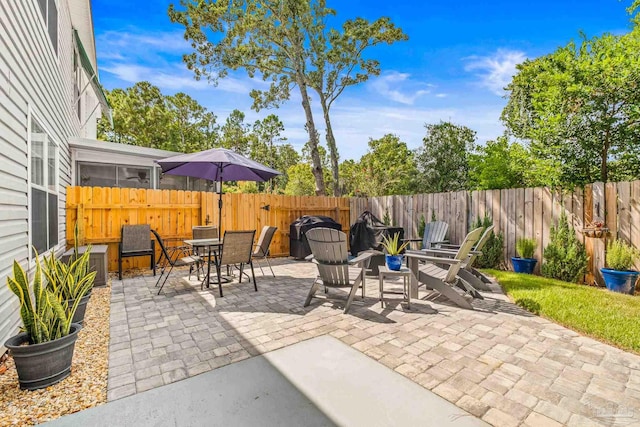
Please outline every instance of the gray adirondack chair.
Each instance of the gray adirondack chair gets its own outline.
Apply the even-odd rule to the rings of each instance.
[[[449,225],[443,221],[433,221],[425,225],[425,228],[422,243],[422,249],[429,249],[443,243],[449,243],[445,239],[447,234]]]
[[[463,268],[458,272],[458,276],[465,282],[470,285],[476,290],[480,289],[486,291],[490,290],[486,283],[490,281],[481,273],[473,268],[473,266],[478,256],[482,254],[482,250],[489,239],[494,229],[494,225],[487,227],[466,260],[463,264]],[[443,244],[440,249],[447,252],[454,253],[459,249],[460,245]],[[476,297],[482,297],[477,294]]]
[[[318,275],[314,281],[304,304],[305,307],[309,306],[313,297],[321,285],[326,288],[333,287],[351,287],[343,313],[347,313],[359,287],[362,287],[362,297],[365,297],[365,270],[372,253],[364,252],[352,260],[348,260],[347,238],[346,234],[338,230],[326,228],[316,228],[305,232],[312,254],[307,258],[315,263],[318,269]]]
[[[423,251],[407,251],[406,256],[409,263],[409,267],[419,283],[425,284],[427,288],[435,291],[434,296],[441,295],[462,308],[473,309],[473,307],[466,297],[466,293],[461,294],[456,286],[460,280],[458,274],[472,249],[479,239],[483,231],[483,227],[479,227],[468,233],[460,247],[453,257],[441,256],[432,256],[428,255]],[[424,261],[426,263],[420,266],[420,261]]]

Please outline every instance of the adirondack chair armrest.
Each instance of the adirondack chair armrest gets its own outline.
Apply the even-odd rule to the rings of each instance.
[[[410,258],[414,258],[420,260],[434,263],[443,264],[449,264],[454,265],[462,263],[463,260],[448,258],[429,256],[414,252],[407,251],[405,255]]]
[[[452,250],[456,250],[460,248],[460,245],[445,243],[439,243],[439,249]]]
[[[420,252],[427,254],[433,254],[438,255],[451,256],[457,254],[458,251],[454,250],[441,249],[437,248],[435,249],[421,249]]]
[[[350,260],[349,259],[349,264],[352,265],[356,265],[368,260],[373,256],[373,253],[369,252],[364,252],[362,253],[356,257]]]

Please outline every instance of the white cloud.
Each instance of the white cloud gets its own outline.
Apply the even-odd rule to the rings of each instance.
[[[152,32],[142,33],[135,29],[131,29],[128,31],[107,31],[99,34],[96,38],[96,43],[100,50],[101,58],[108,56],[113,52],[117,55],[121,55],[125,52],[134,52],[138,54],[154,52],[152,53],[185,53],[189,48],[189,44],[184,38],[182,32]]]
[[[413,105],[416,100],[422,96],[430,93],[430,89],[422,89],[431,87],[433,85],[409,81],[410,74],[393,71],[385,74],[371,81],[370,86],[377,92],[384,97],[396,102],[407,105]]]
[[[516,65],[523,62],[526,58],[525,53],[521,51],[504,49],[498,49],[493,55],[487,56],[472,56],[464,59],[469,61],[465,68],[466,71],[475,72],[480,80],[480,84],[500,96],[504,95],[504,89],[510,82],[512,78],[516,73]]]

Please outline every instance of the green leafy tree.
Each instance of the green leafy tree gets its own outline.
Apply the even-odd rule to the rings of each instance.
[[[295,150],[291,144],[283,144],[276,147],[276,158],[275,169],[283,173],[274,179],[275,186],[274,191],[282,193],[286,187],[288,182],[288,170],[293,166],[299,163],[301,160],[300,154]]]
[[[98,137],[104,140],[180,152],[192,152],[214,147],[217,143],[218,129],[216,125],[216,116],[188,95],[181,93],[170,96],[163,95],[159,88],[147,82],[139,82],[128,88],[107,91],[107,97],[113,109],[113,127],[105,117],[98,122]]]
[[[173,148],[171,118],[171,113],[168,108],[165,98],[159,88],[147,82],[139,82],[128,89],[116,89],[107,93],[107,97],[113,108],[113,129],[105,117],[101,119],[98,126],[98,134],[100,138],[109,141],[170,150]]]
[[[218,130],[216,124],[216,116],[188,95],[183,93],[178,93],[172,96],[167,96],[166,99],[171,118],[172,130],[172,150],[186,153],[204,150],[214,147],[217,143]]]
[[[281,135],[284,130],[284,125],[276,115],[272,114],[262,120],[258,120],[254,123],[252,133],[253,135],[250,153],[251,158],[281,172],[281,175],[271,180],[264,188],[269,192],[279,192],[284,191],[287,183],[287,172],[290,167],[296,164],[300,161],[300,156],[290,144],[283,144],[286,138]]]
[[[340,186],[341,184],[340,194],[348,196],[363,196],[363,191],[361,190],[364,180],[364,172],[362,167],[359,162],[351,159],[343,161],[339,166],[340,178]]]
[[[252,157],[253,159],[271,167],[275,167],[277,162],[277,145],[287,140],[281,135],[284,130],[284,125],[274,113],[261,120],[257,120],[253,125],[253,133],[255,136],[255,147],[252,147]]]
[[[298,163],[298,164],[291,166],[287,171],[288,180],[284,192],[287,195],[293,195],[297,196],[308,195],[315,195],[314,178],[311,166],[305,163]]]
[[[425,125],[427,132],[424,138],[422,147],[417,150],[416,161],[420,179],[419,183],[421,192],[435,193],[437,192],[458,191],[468,188],[469,180],[469,155],[475,144],[476,132],[465,126],[442,121],[437,124],[429,124]]]
[[[237,109],[234,109],[227,118],[221,127],[220,144],[224,148],[230,149],[244,155],[249,154],[249,148],[251,145],[253,136],[249,125],[244,122],[245,114]]]
[[[531,163],[526,155],[523,155],[525,149],[521,145],[516,143],[510,144],[506,136],[502,136],[493,141],[488,141],[486,145],[477,147],[476,153],[469,154],[469,178],[473,188],[480,190],[516,188],[525,186],[525,178],[524,173],[527,168],[527,164]]]
[[[181,11],[171,4],[169,8],[170,21],[182,24],[185,28],[185,38],[191,42],[194,51],[184,56],[188,68],[194,71],[196,79],[204,77],[214,83],[228,75],[229,71],[244,69],[250,77],[259,76],[271,83],[267,91],[252,91],[251,95],[254,99],[254,108],[259,109],[277,99],[285,98],[292,86],[298,86],[305,114],[316,194],[325,194],[325,181],[318,149],[319,139],[311,108],[306,74],[309,63],[309,46],[313,41],[310,35],[318,33],[317,26],[323,26],[325,18],[336,13],[325,7],[325,0],[313,0],[306,2],[294,0],[180,0]]]
[[[518,65],[518,73],[507,87],[509,99],[502,116],[506,126],[516,137],[529,141],[532,155],[542,160],[538,163],[540,175],[545,176],[547,185],[580,185],[599,180],[606,182],[612,178],[610,171],[617,171],[616,163],[624,161],[631,170],[638,170],[640,159],[626,155],[631,152],[637,153],[640,146],[640,57],[637,53],[640,49],[640,32],[637,28],[630,33],[622,36],[607,34],[589,39],[583,36],[578,43],[572,42],[550,54]]]
[[[409,150],[405,142],[401,141],[398,136],[387,134],[381,138],[368,140],[369,149],[359,162],[363,172],[359,185],[360,189],[364,195],[373,196],[405,194],[411,194],[414,190],[414,182],[417,174],[413,151]]]

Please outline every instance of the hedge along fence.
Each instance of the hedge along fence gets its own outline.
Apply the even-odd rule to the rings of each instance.
[[[109,271],[117,271],[118,247],[122,224],[149,224],[165,239],[191,239],[193,225],[218,225],[218,193],[203,192],[95,187],[68,187],[66,205],[66,238],[68,248],[74,244],[74,225],[79,222],[79,244],[107,244],[109,248]],[[277,227],[271,246],[271,255],[276,256],[289,256],[289,224],[302,215],[323,215],[331,217],[341,223],[346,232],[350,226],[349,199],[332,197],[288,196],[265,194],[232,194],[223,194],[222,230],[256,230],[256,242],[263,226],[268,225]],[[123,268],[149,268],[148,257],[123,259]],[[160,247],[156,247],[158,256]]]
[[[598,269],[604,266],[607,239],[620,238],[640,248],[640,181],[605,183],[599,182],[569,191],[539,187],[529,188],[410,195],[351,199],[351,223],[366,209],[382,219],[387,211],[393,224],[405,228],[405,234],[411,237],[417,237],[417,225],[422,214],[428,223],[433,216],[448,223],[450,240],[454,243],[460,243],[477,217],[491,216],[497,232],[503,233],[505,239],[504,254],[506,267],[512,268],[510,258],[515,255],[515,243],[520,237],[534,238],[538,243],[535,258],[542,260],[543,249],[549,243],[551,227],[557,223],[564,210],[579,240],[584,243],[589,257],[588,273],[585,278],[586,283],[603,283]],[[583,231],[596,219],[602,219],[609,230],[608,238],[587,237]],[[538,262],[536,273],[541,268]],[[640,262],[635,268],[640,269]]]

